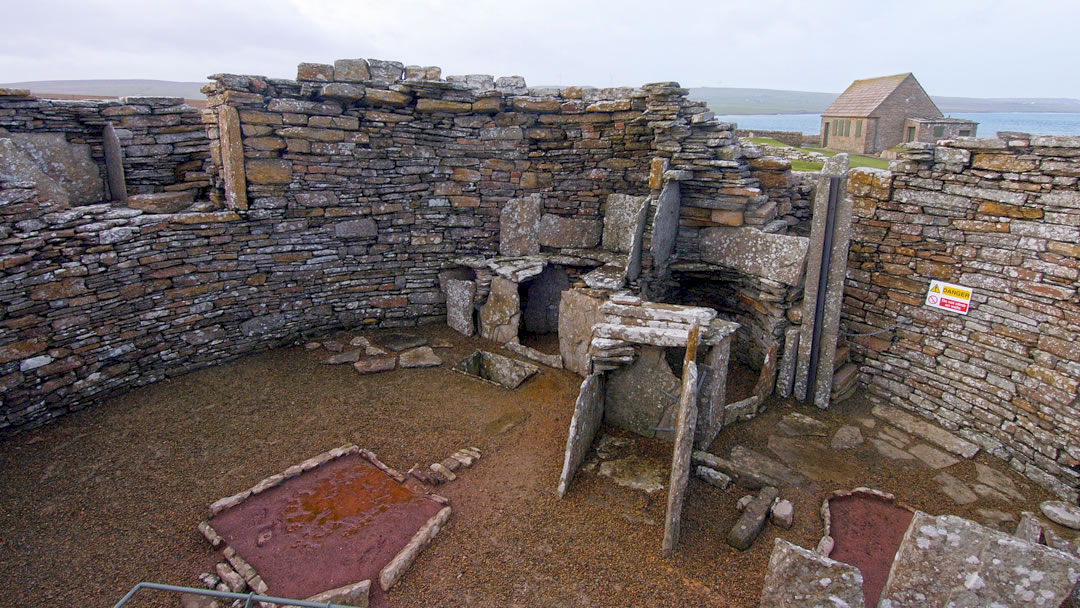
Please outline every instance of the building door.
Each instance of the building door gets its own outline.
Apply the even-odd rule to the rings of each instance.
[[[907,127],[907,133],[906,142],[911,142],[915,141],[916,127],[912,126]]]
[[[823,135],[822,142],[822,147],[827,149],[828,145],[829,137],[830,122],[826,122],[824,125]]]

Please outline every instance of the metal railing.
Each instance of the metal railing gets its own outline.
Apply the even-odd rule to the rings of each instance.
[[[251,608],[255,602],[261,602],[287,606],[295,606],[303,608],[353,608],[355,607],[328,602],[322,603],[261,595],[253,593],[242,593],[226,592],[209,589],[194,588],[146,582],[140,582],[133,587],[113,608],[119,608],[123,606],[141,589],[146,589],[176,593],[186,593],[231,600],[246,600],[244,608]]]

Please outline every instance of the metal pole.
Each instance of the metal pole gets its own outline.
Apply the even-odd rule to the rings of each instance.
[[[251,602],[262,602],[288,606],[297,606],[303,608],[355,608],[347,605],[335,604],[329,602],[321,603],[248,593],[247,594],[178,586],[146,582],[140,582],[133,587],[113,608],[119,608],[126,604],[140,589],[147,589],[177,593],[187,593],[211,597],[234,600],[239,599],[248,600],[246,605],[250,606]]]

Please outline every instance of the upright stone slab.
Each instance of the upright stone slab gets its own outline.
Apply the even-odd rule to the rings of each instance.
[[[861,608],[865,606],[862,586],[864,582],[859,568],[826,557],[814,551],[805,549],[780,538],[776,538],[768,566],[759,604],[759,608],[790,608],[798,606],[846,606],[850,608]]]
[[[679,182],[669,180],[665,184],[657,199],[656,210],[653,223],[653,231],[651,243],[651,251],[654,267],[661,269],[665,269],[674,252],[679,225],[679,219],[681,203],[681,194]]]
[[[589,376],[582,382],[570,424],[564,458],[564,463],[558,487],[558,493],[560,497],[564,496],[569,485],[588,452],[603,418],[604,404],[604,375],[594,374]]]
[[[651,203],[655,199],[651,196],[645,198],[638,210],[636,221],[631,236],[631,242],[630,246],[629,257],[626,268],[626,278],[631,281],[637,280],[640,275],[642,264],[642,255],[645,229],[648,217],[648,213]]]
[[[754,394],[762,402],[773,393],[775,387],[777,374],[778,343],[770,338],[768,342],[772,343],[766,351],[759,377],[754,389]]]
[[[672,371],[660,347],[640,346],[637,359],[631,364],[609,372],[605,389],[605,419],[608,424],[648,437],[656,437],[667,440],[674,438],[672,422],[677,418],[677,402],[681,380]]]
[[[704,450],[712,443],[723,426],[726,389],[726,380],[730,356],[731,336],[727,336],[718,344],[711,347],[706,359],[705,369],[701,371],[703,378],[698,398],[698,416],[695,441],[696,448]]]
[[[623,253],[631,252],[633,237],[639,223],[639,219],[646,204],[646,197],[621,194],[610,194],[604,206],[604,217],[602,235],[602,246],[605,250]]]
[[[123,161],[123,155],[120,142],[112,123],[106,123],[103,132],[103,150],[105,158],[107,183],[111,200],[116,202],[127,203],[127,192]]]
[[[516,342],[518,338],[521,314],[518,290],[518,284],[497,276],[492,278],[490,293],[486,302],[482,308],[480,317],[481,325],[480,331],[483,338],[499,343]]]
[[[846,195],[847,172],[849,167],[848,154],[841,153],[826,160],[817,184],[814,203],[803,300],[802,331],[799,342],[799,354],[793,391],[798,400],[812,400],[818,407],[827,408],[833,377],[832,370],[838,333],[840,308],[843,296],[843,281],[846,273],[847,255],[851,231],[852,200]],[[830,270],[827,277],[820,277],[825,237],[828,229],[829,176],[844,176],[838,185],[840,191],[832,225],[833,237]],[[814,387],[808,387],[811,355],[815,349],[818,353],[818,372]],[[817,315],[818,290],[825,290],[825,305],[821,315]],[[822,324],[819,343],[814,343],[815,319]]]
[[[246,175],[242,135],[238,113],[235,107],[224,105],[218,108],[218,120],[220,148],[226,204],[228,208],[238,210],[246,210],[248,206],[246,186]]]
[[[499,254],[505,256],[522,256],[535,255],[540,252],[539,234],[542,211],[542,198],[536,194],[522,198],[508,199],[500,212],[500,233]]]
[[[676,432],[669,485],[663,544],[663,554],[666,558],[673,553],[678,543],[681,524],[681,514],[690,472],[697,413],[698,370],[695,361],[701,332],[697,326],[693,326],[689,333],[683,368],[678,414],[676,421]]]
[[[43,172],[31,159],[18,149],[10,139],[0,137],[0,176],[4,181],[23,182],[31,182],[44,200],[43,204],[56,209],[69,207],[71,203],[71,198],[66,190],[55,180]]]
[[[448,326],[466,336],[471,336],[475,333],[474,314],[474,301],[476,286],[474,281],[455,279],[446,279],[446,292],[447,322]]]
[[[1058,607],[1069,597],[1080,576],[1080,560],[1042,545],[1034,544],[956,516],[932,516],[917,510],[900,545],[881,596],[881,606],[900,608],[931,606],[998,606],[1005,608]]]
[[[54,180],[68,195],[71,203],[76,205],[98,203],[105,199],[104,185],[98,166],[92,159],[89,145],[69,143],[64,133],[13,133],[7,136],[24,155],[37,165],[39,169]]]
[[[780,360],[776,388],[777,395],[782,398],[788,398],[792,393],[796,367],[798,359],[798,346],[801,334],[801,327],[796,326],[788,328],[785,332],[784,350]]]
[[[591,371],[589,349],[592,339],[593,326],[602,320],[603,316],[598,309],[604,301],[604,292],[584,289],[571,289],[562,292],[559,306],[558,335],[563,367],[581,376],[588,376]]]
[[[755,227],[715,227],[702,229],[699,234],[699,249],[703,261],[794,286],[799,285],[802,281],[809,240],[804,237],[766,233]]]
[[[570,218],[548,213],[542,216],[539,227],[539,242],[541,246],[556,248],[594,248],[600,243],[603,226],[602,220],[585,218]]]

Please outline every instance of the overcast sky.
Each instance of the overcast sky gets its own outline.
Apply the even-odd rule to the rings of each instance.
[[[332,62],[335,58],[370,57],[443,67],[443,74],[523,75],[530,85],[636,85],[670,79],[687,86],[751,87],[840,92],[854,79],[912,71],[932,95],[987,97],[1080,97],[1076,45],[1080,8],[1078,0],[904,0],[817,1],[547,0],[523,2],[512,0],[153,0],[9,0],[4,7],[6,26],[0,40],[0,83],[33,80],[146,78],[198,82],[211,73],[228,72],[294,78],[297,62]]]

